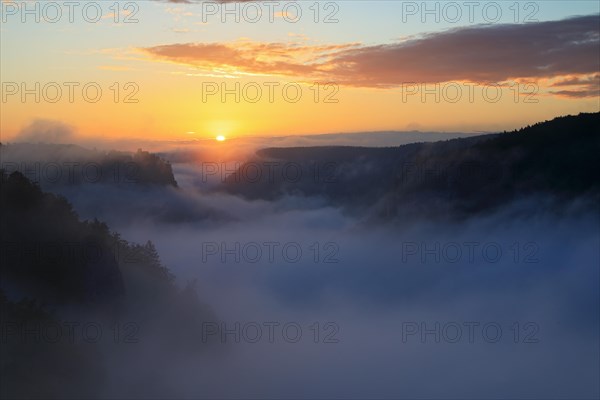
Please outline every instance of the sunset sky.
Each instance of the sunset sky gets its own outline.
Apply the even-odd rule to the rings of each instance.
[[[35,3],[2,1],[1,54],[2,106],[1,141],[15,140],[21,131],[36,120],[59,121],[72,127],[83,137],[178,140],[230,137],[395,130],[480,132],[510,129],[560,115],[599,110],[599,3],[595,1],[554,2],[498,2],[499,9],[482,2],[471,11],[459,1],[461,17],[441,3],[428,3],[438,14],[422,14],[421,2],[371,1],[298,2],[284,10],[285,1],[273,6],[273,20],[265,3],[213,3],[170,1],[128,2],[97,2],[103,16],[95,23],[96,8],[88,7],[85,21],[82,1],[70,16],[64,2],[56,2],[63,11],[57,23],[45,22],[43,17],[56,18],[56,9],[40,7],[40,23],[33,14],[23,14],[23,7],[35,8]],[[87,94],[93,97],[96,86],[103,90],[96,104],[84,100],[82,86],[93,83]],[[33,91],[39,81],[39,104],[34,93],[22,97],[23,85]],[[233,14],[221,16],[223,9],[239,10],[239,23]],[[240,96],[232,93],[222,99],[223,86]],[[256,10],[263,12],[256,23],[247,20],[257,17]],[[62,87],[62,96],[56,100],[56,87]],[[288,101],[300,90],[298,102]],[[136,103],[124,102],[129,94]],[[69,84],[73,89],[73,99],[69,99]],[[295,15],[298,4],[303,15]],[[424,84],[429,94],[422,94]]]

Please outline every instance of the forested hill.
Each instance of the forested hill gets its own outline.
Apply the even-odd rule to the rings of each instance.
[[[142,245],[127,242],[100,221],[81,221],[69,203],[62,197],[45,192],[19,172],[7,173],[0,171],[0,324],[3,328],[0,398],[87,398],[97,396],[104,386],[108,359],[123,350],[122,341],[114,342],[115,326],[128,327],[128,331],[120,333],[134,344],[140,342],[159,351],[166,346],[171,353],[188,352],[203,347],[199,341],[201,321],[215,321],[213,313],[199,301],[192,285],[179,290],[169,269],[163,265],[152,242]],[[80,327],[91,324],[103,332],[101,345],[92,345],[80,335],[73,339],[69,326]],[[136,346],[127,346],[136,358]],[[30,385],[31,376],[36,377],[36,385]],[[52,332],[52,340],[46,338],[46,332]]]
[[[123,185],[127,184],[177,186],[170,163],[157,155],[140,149],[136,152],[106,151],[91,150],[74,144],[15,143],[0,144],[1,168],[8,172],[19,171],[32,181],[40,183],[44,187],[49,184],[56,185],[76,185],[90,183],[116,184]]]
[[[230,176],[220,190],[254,199],[275,199],[289,194],[322,197],[333,205],[360,212],[368,206],[388,216],[402,215],[406,209],[412,214],[425,213],[429,215],[448,214],[459,216],[490,210],[524,196],[535,195],[551,195],[560,201],[589,195],[597,196],[600,190],[600,112],[561,117],[511,132],[456,139],[432,143],[419,143],[387,148],[344,147],[272,148],[259,151],[255,160],[241,167],[236,174]],[[247,171],[269,170],[269,174],[264,173],[257,179]]]

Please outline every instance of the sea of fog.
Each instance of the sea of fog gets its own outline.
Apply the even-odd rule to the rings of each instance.
[[[200,299],[214,310],[218,321],[207,321],[196,343],[216,351],[208,353],[170,356],[147,347],[142,354],[112,367],[111,382],[106,388],[106,396],[120,396],[124,382],[157,382],[157,363],[162,384],[145,393],[143,384],[131,395],[148,397],[292,398],[481,398],[492,392],[503,398],[586,398],[599,396],[599,245],[598,214],[573,203],[558,214],[545,210],[543,197],[522,199],[495,212],[452,223],[424,219],[410,222],[375,223],[367,217],[369,204],[362,216],[329,206],[324,199],[288,196],[275,201],[253,200],[210,191],[197,178],[201,172],[197,164],[174,165],[180,188],[119,188],[96,185],[63,190],[83,218],[98,217],[128,240],[143,243],[151,239],[181,286],[195,281]]]

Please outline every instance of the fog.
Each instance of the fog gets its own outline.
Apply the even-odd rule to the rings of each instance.
[[[196,167],[189,165],[185,176],[176,176],[181,188],[145,190],[91,187],[64,192],[84,218],[99,217],[130,241],[141,242],[151,239],[181,285],[196,279],[200,298],[211,306],[219,320],[204,326],[197,343],[212,352],[170,355],[141,343],[121,354],[144,354],[120,361],[105,395],[119,397],[126,382],[153,382],[147,392],[142,384],[132,396],[313,398],[322,397],[391,397],[480,398],[492,391],[503,398],[597,396],[598,348],[598,213],[575,202],[558,214],[548,210],[546,198],[525,198],[496,212],[456,223],[422,220],[386,225],[331,207],[322,199],[288,196],[276,201],[248,201],[236,196],[207,191],[189,176]],[[213,327],[232,331],[224,337]],[[297,326],[303,330],[296,343]]]

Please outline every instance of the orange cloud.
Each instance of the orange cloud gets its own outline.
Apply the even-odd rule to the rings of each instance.
[[[572,76],[558,81],[552,84],[551,87],[562,87],[566,89],[551,91],[552,94],[559,96],[571,98],[579,98],[600,97],[600,74],[596,73],[591,75],[583,76]]]
[[[216,68],[243,73],[281,75],[297,78],[302,77],[352,86],[381,88],[396,87],[408,82],[437,83],[453,81],[500,82],[508,80],[554,78],[562,76],[595,74],[600,68],[597,50],[600,45],[599,16],[593,15],[561,20],[523,24],[483,25],[461,28],[410,38],[397,43],[367,46],[354,43],[337,45],[310,45],[246,42],[222,43],[182,43],[143,48],[144,52],[156,59],[208,69]]]
[[[163,60],[210,70],[215,69],[238,72],[244,74],[261,74],[310,77],[324,74],[328,63],[337,52],[357,46],[357,44],[329,45],[317,46],[275,43],[258,43],[246,41],[231,43],[195,43],[175,44],[158,46],[142,49],[142,51],[158,60]]]

